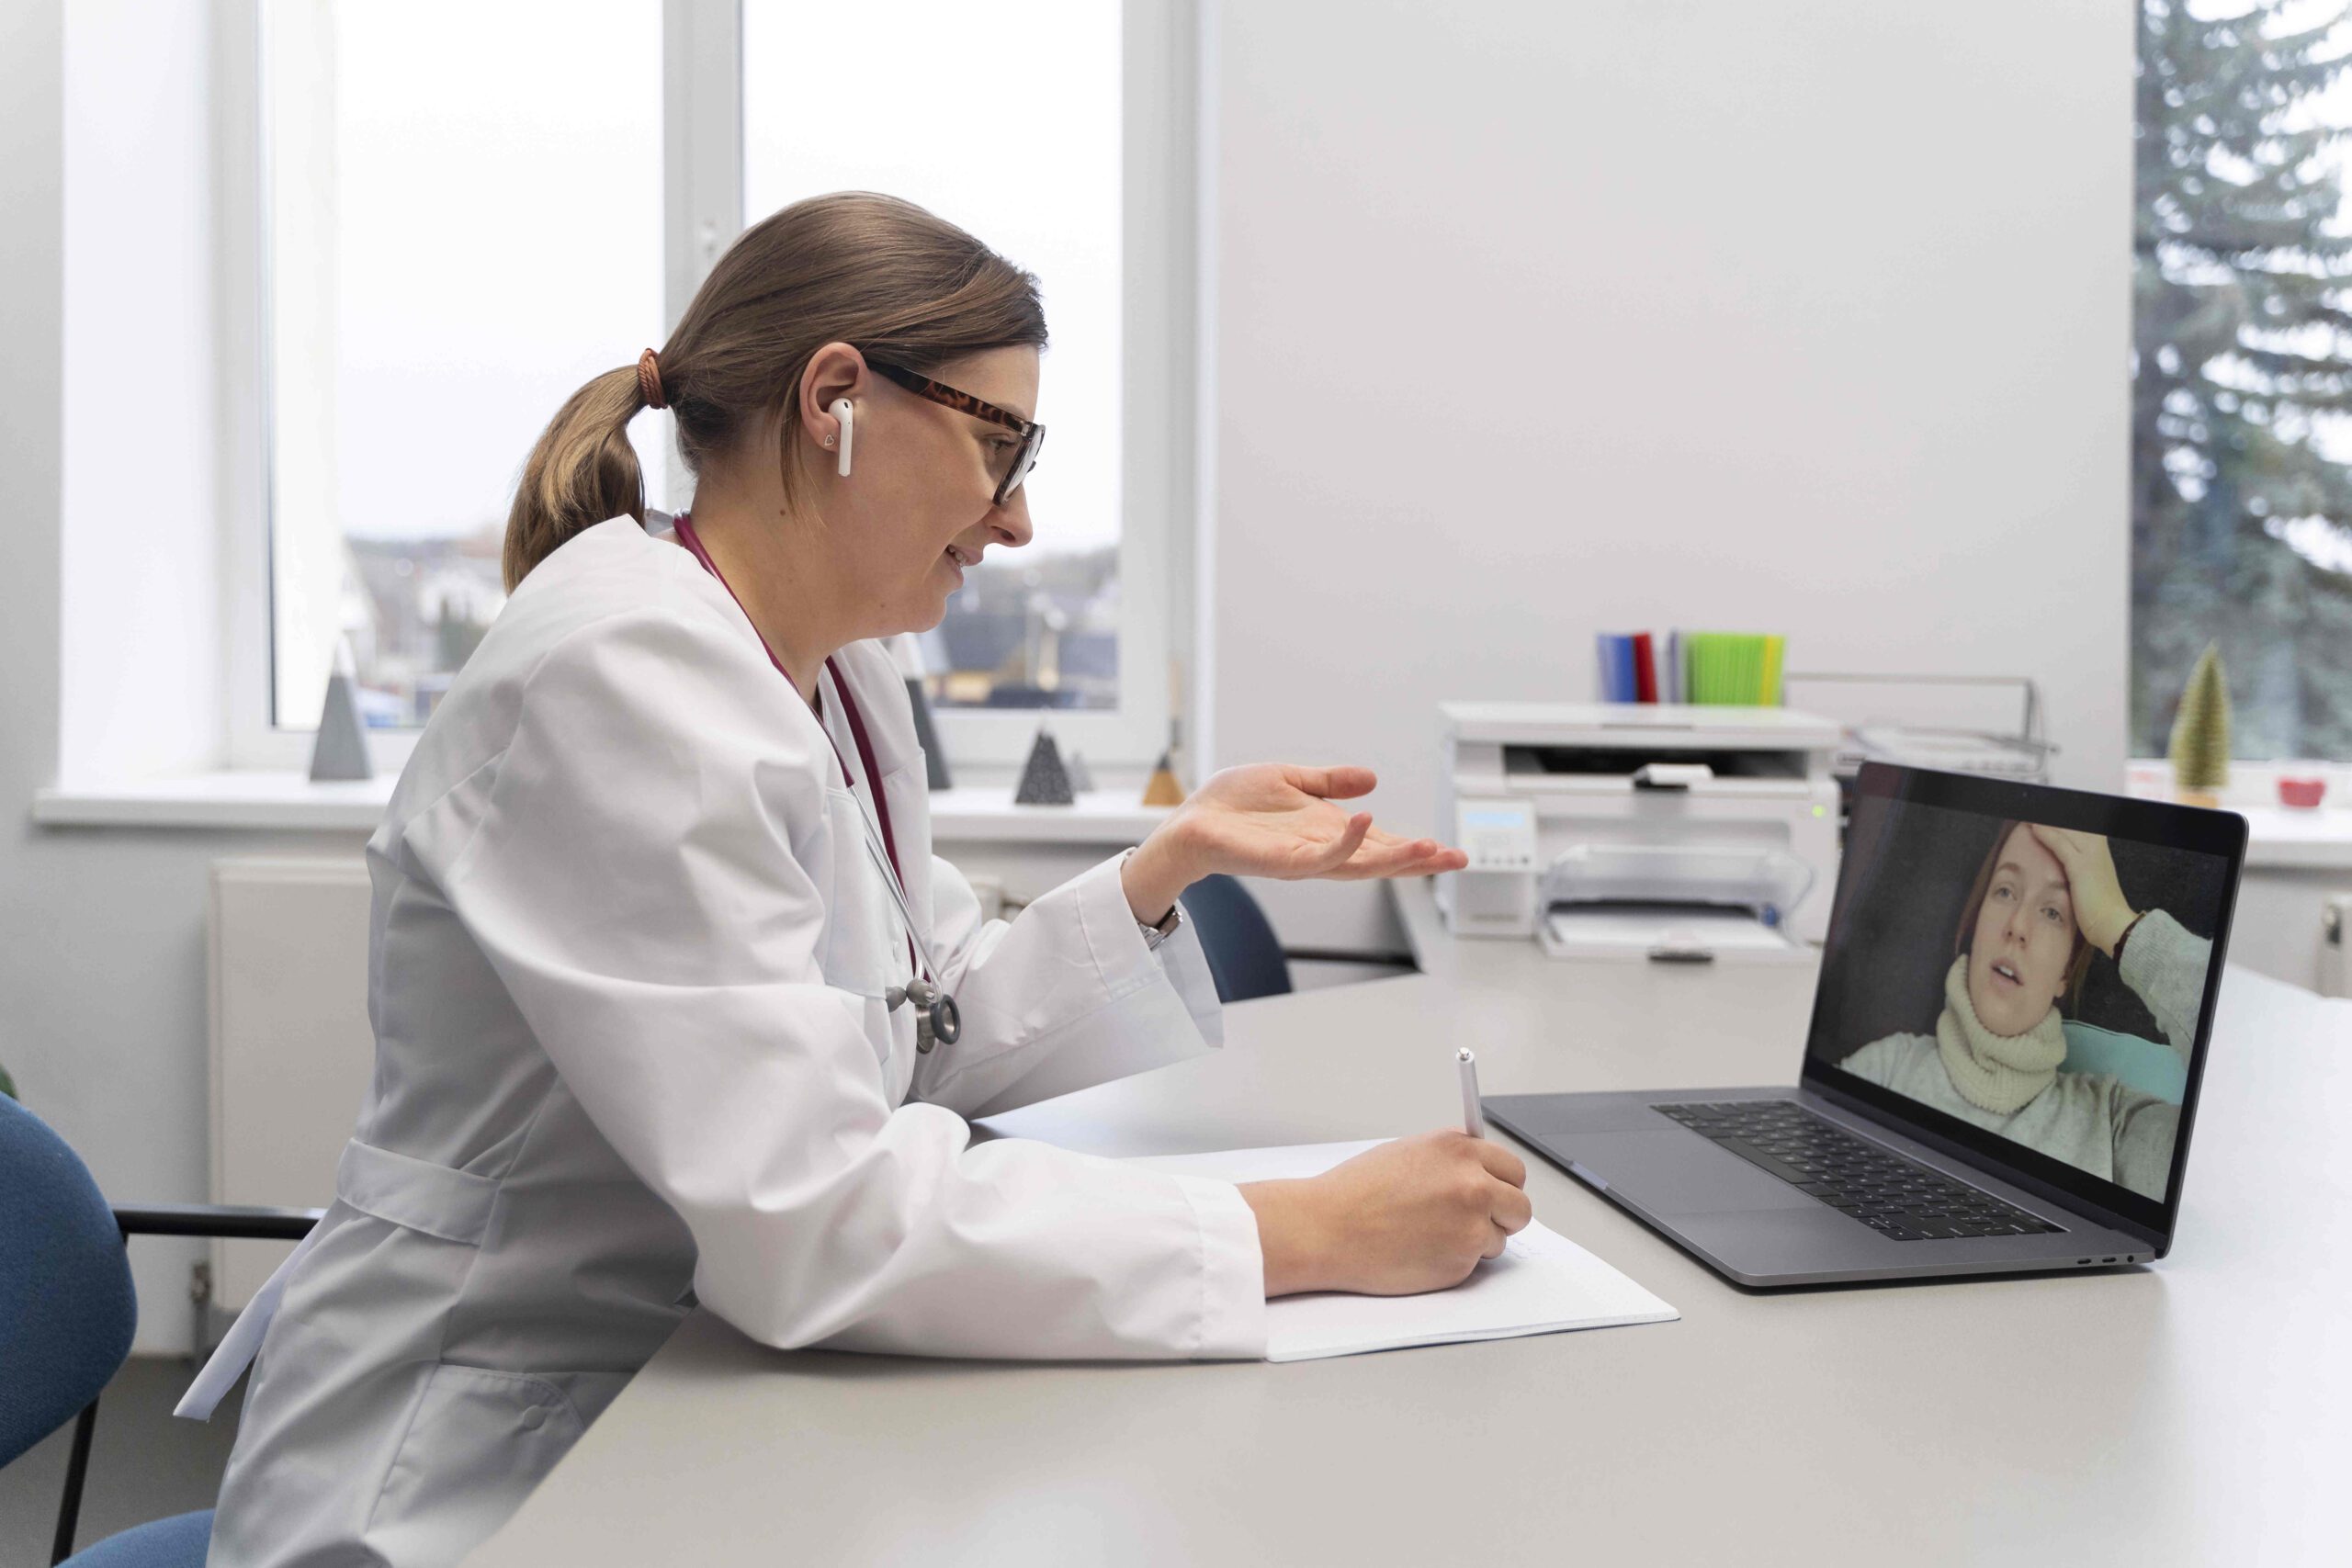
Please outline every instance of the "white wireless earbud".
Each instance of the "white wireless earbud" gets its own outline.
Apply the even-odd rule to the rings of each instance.
[[[854,406],[849,399],[842,398],[832,404],[830,411],[839,421],[837,475],[845,479],[851,475],[854,421]]]

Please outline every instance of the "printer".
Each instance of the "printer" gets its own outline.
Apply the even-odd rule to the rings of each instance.
[[[1830,767],[1842,736],[1837,722],[1784,708],[1668,705],[1490,703],[1442,704],[1438,828],[1468,854],[1467,868],[1439,876],[1437,902],[1455,936],[1536,939],[1555,957],[1736,963],[1803,960],[1826,932],[1838,868],[1839,794]]]

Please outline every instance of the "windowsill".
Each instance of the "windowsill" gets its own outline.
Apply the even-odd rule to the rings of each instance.
[[[372,832],[381,818],[397,778],[390,773],[354,783],[315,783],[295,772],[220,772],[129,784],[45,789],[35,797],[33,819],[43,826],[267,831]],[[932,797],[934,843],[1057,843],[1113,846],[1139,842],[1166,817],[1169,808],[1141,807],[1139,784],[1087,792],[1071,807],[1015,806],[1011,782],[964,784]],[[2331,804],[2310,811],[2274,806],[2233,806],[2249,821],[2249,868],[2352,870],[2352,810]]]
[[[44,789],[37,794],[33,819],[45,826],[243,830],[372,832],[381,818],[397,779],[391,773],[356,783],[315,783],[296,772],[220,772],[129,784]],[[1087,792],[1071,807],[1015,806],[1010,781],[998,784],[967,784],[933,796],[933,829],[934,843],[978,842],[1064,843],[1116,846],[1141,841],[1170,810],[1139,805],[1140,785]]]
[[[1040,842],[1119,845],[1141,842],[1173,808],[1140,805],[1142,785],[1082,792],[1071,807],[1013,805],[1013,781],[1000,784],[966,784],[931,795],[933,842]]]
[[[370,832],[379,825],[397,778],[392,773],[353,783],[313,783],[299,772],[220,772],[128,784],[44,789],[35,798],[33,819],[43,826],[270,831]],[[1168,808],[1141,806],[1139,784],[1087,792],[1071,807],[1016,806],[1010,780],[960,785],[932,797],[934,842],[1058,843],[1114,846],[1139,842],[1168,815]],[[2331,804],[2312,810],[2255,805],[2233,806],[2250,824],[2249,868],[2352,869],[2352,810]]]
[[[2352,869],[2352,811],[2332,807],[2302,809],[2274,806],[2230,807],[2246,818],[2249,837],[2246,863],[2249,868]]]
[[[397,779],[392,773],[364,781],[315,784],[300,772],[235,771],[209,773],[129,783],[47,788],[36,794],[34,821],[48,826],[371,832],[381,818]]]
[[[2242,761],[2232,763],[2230,785],[2222,794],[2221,807],[2242,815],[2248,823],[2249,840],[2246,865],[2251,869],[2352,869],[2352,765],[2324,762]],[[2135,759],[2127,764],[2127,792],[2137,797],[2162,800],[2171,798],[2169,765],[2161,760]],[[2282,776],[2320,778],[2327,785],[2322,806],[2307,809],[2278,805],[2276,782]]]

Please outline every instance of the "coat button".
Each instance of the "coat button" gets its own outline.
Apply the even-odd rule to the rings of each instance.
[[[547,1412],[543,1406],[535,1405],[526,1409],[520,1417],[520,1424],[524,1430],[536,1430],[543,1425],[547,1417]]]

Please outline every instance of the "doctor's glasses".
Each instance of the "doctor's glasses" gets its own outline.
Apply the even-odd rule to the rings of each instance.
[[[907,369],[869,358],[866,362],[871,369],[913,394],[1016,433],[1020,439],[991,501],[1001,506],[1012,492],[1018,490],[1035,463],[1045,437],[1045,427],[977,397]]]

